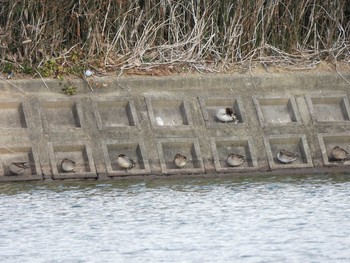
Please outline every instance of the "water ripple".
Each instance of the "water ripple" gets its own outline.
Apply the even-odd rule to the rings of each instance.
[[[350,226],[347,219],[350,212],[350,181],[348,176],[334,177],[277,177],[250,178],[131,181],[111,182],[105,183],[97,182],[4,184],[0,185],[0,258],[5,262],[203,262],[349,262]]]

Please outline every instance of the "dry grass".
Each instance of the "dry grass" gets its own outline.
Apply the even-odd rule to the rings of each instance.
[[[180,0],[63,0],[58,2],[49,0],[0,0],[0,71],[7,71],[11,69],[25,73],[34,74],[38,71],[44,76],[57,76],[67,73],[81,73],[83,69],[89,67],[101,72],[118,70],[122,72],[128,69],[143,69],[147,70],[164,65],[185,65],[200,72],[221,72],[233,65],[238,65],[243,68],[258,63],[267,68],[274,64],[294,68],[312,67],[324,60],[336,64],[340,61],[350,63],[350,6],[347,0],[324,1],[318,0]]]

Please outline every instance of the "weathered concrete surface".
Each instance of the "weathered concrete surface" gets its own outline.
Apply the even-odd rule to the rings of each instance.
[[[67,179],[95,179],[153,177],[168,175],[173,177],[190,176],[227,176],[261,174],[339,173],[349,171],[350,160],[336,161],[331,160],[331,150],[338,145],[350,152],[350,119],[349,104],[350,84],[350,74],[308,74],[236,75],[198,75],[186,77],[145,77],[121,78],[105,77],[88,79],[93,92],[83,80],[71,80],[71,84],[78,86],[77,95],[71,96],[64,95],[60,81],[45,79],[45,83],[41,80],[20,80],[0,81],[0,181]],[[221,123],[214,117],[218,108],[233,107],[240,123]],[[299,158],[291,164],[282,164],[276,159],[276,155],[283,147],[298,154]],[[128,154],[137,164],[126,172],[119,167],[116,160],[120,153]],[[227,166],[226,157],[231,151],[245,156],[245,161],[240,167]],[[28,162],[32,165],[20,175],[14,175],[8,166],[13,162]],[[181,170],[174,165],[173,160],[177,151],[185,154],[189,161]],[[60,164],[64,158],[73,159],[76,163],[75,172],[64,172]]]

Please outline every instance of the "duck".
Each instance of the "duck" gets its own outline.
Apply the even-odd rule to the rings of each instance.
[[[123,169],[128,170],[134,167],[135,166],[135,162],[130,158],[127,155],[123,154],[119,154],[117,158],[117,162],[120,168],[121,167]]]
[[[299,157],[298,154],[296,154],[287,150],[283,149],[277,154],[277,159],[281,162],[286,164],[294,162]]]
[[[332,154],[333,159],[339,161],[344,161],[348,156],[348,152],[344,149],[338,146],[335,146],[332,150],[331,154]]]
[[[227,108],[222,108],[217,111],[216,116],[221,122],[232,122],[237,123],[239,122],[236,115],[234,113],[233,109],[229,107],[225,107]]]
[[[184,155],[180,153],[177,153],[174,158],[174,164],[175,164],[177,168],[181,168],[185,166],[187,162],[187,157]]]
[[[229,165],[233,167],[236,167],[240,165],[245,161],[245,157],[241,155],[235,153],[231,153],[227,156],[226,160]]]
[[[30,168],[30,166],[29,162],[11,162],[9,166],[9,168],[10,172],[14,175],[19,175],[24,174],[26,170]]]
[[[75,172],[75,170],[76,162],[70,159],[66,158],[64,158],[61,163],[61,167],[64,172]]]

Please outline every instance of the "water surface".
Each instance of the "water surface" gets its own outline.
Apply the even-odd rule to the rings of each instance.
[[[258,177],[223,179],[166,179],[138,181],[134,180],[99,182],[53,182],[0,184],[0,261],[5,262],[350,262],[350,176],[338,176]]]

